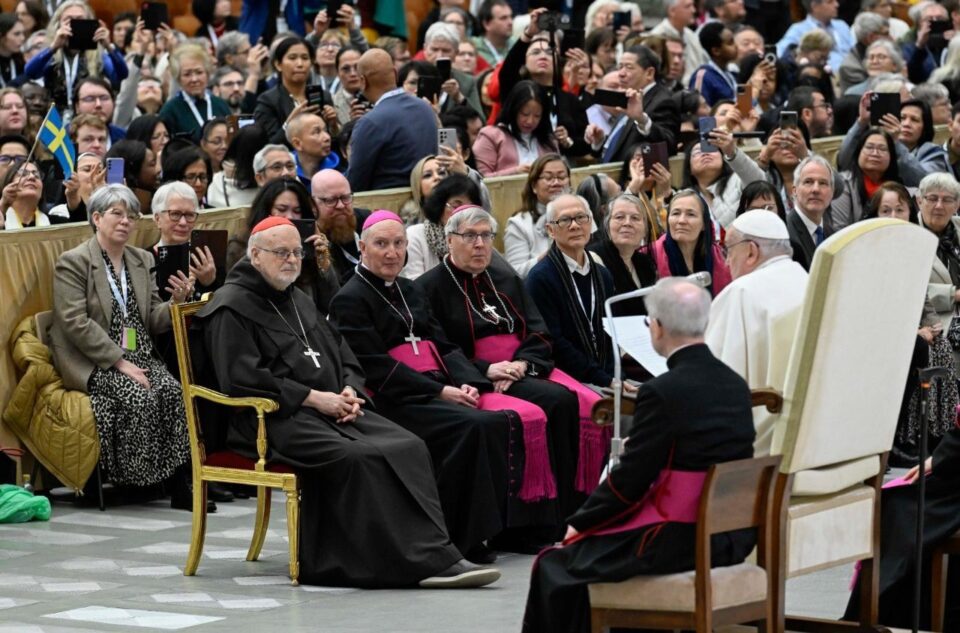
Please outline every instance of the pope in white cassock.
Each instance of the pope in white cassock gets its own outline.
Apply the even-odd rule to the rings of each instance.
[[[751,388],[771,387],[783,391],[786,371],[807,286],[808,274],[801,265],[792,260],[792,250],[786,225],[777,214],[763,209],[744,212],[728,228],[725,239],[726,261],[734,280],[713,300],[705,340],[713,354],[742,376]],[[770,453],[775,415],[757,406],[753,411],[756,430],[755,455],[762,456]]]

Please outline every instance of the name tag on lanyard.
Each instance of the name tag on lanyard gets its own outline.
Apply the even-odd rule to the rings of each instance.
[[[107,278],[111,291],[119,306],[124,318],[125,323],[128,313],[127,308],[128,286],[124,266],[120,271],[119,275],[121,282],[121,286],[119,289],[113,277],[107,270]],[[125,325],[121,332],[119,344],[123,350],[132,352],[137,350],[137,334],[136,329]]]

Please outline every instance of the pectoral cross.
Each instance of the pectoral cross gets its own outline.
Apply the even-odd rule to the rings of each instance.
[[[321,366],[317,358],[322,354],[313,350],[308,346],[306,350],[303,355],[310,357],[314,364],[316,368],[320,368]]]
[[[492,318],[499,322],[500,318],[499,314],[496,312],[496,308],[492,305],[486,303],[485,298],[481,298],[482,302],[482,311]]]
[[[415,336],[413,332],[411,331],[408,336],[402,340],[411,344],[415,355],[419,355],[419,352],[417,344],[418,342],[422,341],[422,338]]]

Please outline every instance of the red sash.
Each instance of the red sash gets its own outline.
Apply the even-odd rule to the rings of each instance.
[[[612,534],[636,529],[650,525],[668,522],[685,523],[697,523],[700,499],[707,472],[699,471],[683,471],[663,469],[647,493],[636,506],[614,523],[590,533],[596,535]]]
[[[580,423],[578,461],[575,488],[579,491],[589,494],[595,489],[602,471],[612,435],[612,426],[602,427],[595,424],[592,419],[592,407],[603,397],[594,391],[560,370],[555,368],[545,379],[560,384],[574,392],[578,398]],[[522,342],[516,334],[501,334],[481,338],[475,341],[475,358],[491,363],[511,360]]]
[[[528,502],[556,498],[557,494],[556,485],[550,465],[546,436],[546,416],[541,408],[524,400],[503,394],[488,393],[481,395],[478,404],[478,409],[486,411],[496,411],[509,410],[516,412],[522,422],[524,446],[524,470],[521,486],[518,495],[521,500]],[[432,341],[423,340],[418,342],[419,354],[415,354],[411,343],[406,342],[389,350],[388,354],[396,360],[421,373],[432,371],[445,371],[440,355]]]

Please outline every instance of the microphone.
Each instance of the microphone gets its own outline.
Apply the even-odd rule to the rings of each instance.
[[[690,282],[703,288],[705,288],[711,284],[712,278],[710,272],[696,272],[685,277],[685,280]]]

